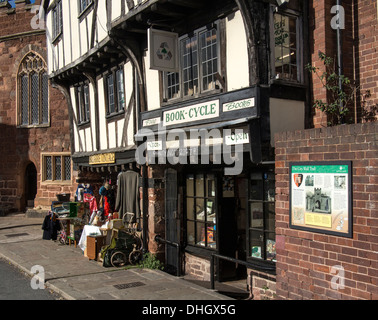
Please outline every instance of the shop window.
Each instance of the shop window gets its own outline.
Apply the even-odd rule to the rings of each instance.
[[[210,249],[216,249],[216,221],[217,217],[216,206],[216,180],[214,174],[196,174],[186,176],[186,215],[187,241],[188,245],[203,247]]]
[[[220,58],[219,60],[220,42],[218,28],[218,24],[214,23],[213,25],[196,30],[192,34],[184,36],[179,39],[179,43],[180,69],[178,73],[170,72],[164,72],[163,76],[164,96],[165,100],[195,96],[203,93],[217,89],[216,78],[220,68]]]
[[[52,25],[53,37],[53,41],[55,41],[62,33],[63,29],[63,25],[62,6],[62,1],[58,1],[55,6],[52,10]]]
[[[113,70],[109,73],[105,75],[105,89],[107,101],[106,106],[107,116],[116,114],[124,112],[125,108],[125,90],[124,75],[123,66]]]
[[[93,0],[79,0],[79,14],[83,13],[93,2]]]
[[[301,20],[291,9],[289,13],[280,12],[273,12],[273,41],[274,53],[273,74],[276,80],[277,79],[295,82],[302,82],[302,76],[301,39]]]
[[[275,182],[274,173],[270,172],[263,173],[252,174],[249,183],[248,216],[248,231],[247,235],[248,249],[248,257],[251,259],[256,259],[275,262],[276,261],[275,238],[275,204],[274,200],[275,196]]]
[[[90,120],[90,101],[89,86],[88,82],[80,85],[75,88],[76,97],[77,111],[77,120],[78,124],[84,124],[89,122]]]
[[[49,124],[48,84],[48,77],[46,64],[40,56],[31,52],[25,56],[20,65],[18,75],[18,126],[44,126]]]
[[[71,182],[72,172],[71,167],[71,158],[69,154],[42,154],[42,178],[43,182]]]

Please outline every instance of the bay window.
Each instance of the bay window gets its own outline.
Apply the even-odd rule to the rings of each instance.
[[[215,23],[209,26],[199,29],[190,34],[184,36],[179,39],[179,53],[180,59],[179,64],[180,72],[164,72],[163,80],[164,92],[164,99],[167,100],[178,98],[182,98],[194,96],[213,90],[217,89],[217,73],[219,73],[220,67],[219,50],[220,52],[220,42],[218,28],[218,24]]]
[[[273,77],[280,80],[296,82],[303,82],[303,77],[302,70],[303,66],[302,59],[302,31],[301,22],[302,20],[298,14],[292,10],[284,11],[276,11],[272,13],[273,24],[272,22],[273,29],[272,42],[273,51],[272,64],[272,71]]]

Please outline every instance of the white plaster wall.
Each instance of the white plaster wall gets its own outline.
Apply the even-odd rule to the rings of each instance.
[[[90,102],[90,116],[91,126],[90,128],[92,140],[91,143],[91,151],[97,151],[95,142],[96,140],[96,132],[95,113],[95,100],[94,89],[92,84],[90,84],[89,88],[90,88],[89,92],[90,94],[90,98],[89,96]]]
[[[99,114],[99,126],[100,144],[100,148],[101,150],[105,150],[108,148],[107,141],[106,119],[105,103],[105,99],[103,83],[103,78],[98,79],[98,88]]]
[[[127,62],[124,68],[125,76],[126,82],[125,80],[126,90],[126,108],[128,107],[134,88],[134,69],[131,63],[132,62]],[[135,144],[134,139],[134,134],[135,130],[134,125],[134,112],[132,111],[130,115],[129,122],[127,125],[127,139],[126,143],[129,147],[129,145],[133,145]]]
[[[51,14],[48,14],[46,20],[47,40],[47,50],[48,62],[47,60],[48,66],[48,74],[51,74],[54,70],[55,72],[53,63],[54,59],[54,53],[52,43],[52,38],[51,40],[52,35],[50,33],[52,29],[52,23]]]
[[[73,121],[73,125],[74,141],[74,146],[71,146],[74,152],[76,152],[80,151],[79,148],[79,141],[78,128],[76,124],[76,121]],[[72,106],[73,118],[76,119],[77,119],[77,114],[76,110],[77,110],[76,106],[75,91],[74,87],[71,87],[70,90],[71,102]]]
[[[78,6],[76,5],[72,5],[71,3],[71,25],[72,43],[73,57],[73,61],[79,58],[80,56],[80,46],[79,27],[78,10]]]
[[[92,136],[91,129],[90,127],[83,130],[81,131],[85,131],[85,142],[86,146],[85,148],[86,152],[90,152],[93,151],[92,144]]]
[[[71,63],[72,61],[72,54],[71,35],[72,31],[70,27],[71,21],[70,10],[70,1],[62,1],[63,24],[63,40],[65,59],[65,64],[67,65]]]
[[[108,126],[109,142],[109,148],[116,148],[116,134],[115,136],[116,131],[115,126],[115,122],[110,122],[109,124],[108,122]]]
[[[150,60],[148,50],[144,59],[144,60],[146,68],[146,87],[147,103],[147,107],[148,111],[160,108],[159,85],[159,71],[155,70],[150,70]]]
[[[106,27],[107,23],[106,2],[107,1],[99,1],[97,15],[97,21],[96,25],[98,33],[98,42],[100,42],[107,37],[107,33]]]
[[[111,8],[111,20],[114,21],[120,18],[121,12],[121,1],[123,0],[115,0],[117,1],[112,1]]]
[[[249,86],[249,73],[247,43],[246,35],[243,20],[240,11],[238,11],[233,15],[229,16],[226,20],[226,25],[227,61],[226,69],[227,71],[227,85],[228,91],[244,88]]]

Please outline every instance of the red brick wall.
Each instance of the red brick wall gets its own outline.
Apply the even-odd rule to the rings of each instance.
[[[378,131],[377,123],[365,123],[282,133],[276,135],[276,228],[277,252],[277,282],[276,291],[278,299],[378,299],[378,159],[377,141]],[[353,238],[340,237],[305,231],[300,231],[289,228],[289,163],[293,161],[319,161],[333,160],[351,160],[353,172],[352,182],[353,194]],[[345,289],[334,290],[331,286],[331,267],[339,264],[345,269]]]
[[[366,0],[364,1],[343,1],[342,4],[345,11],[345,28],[342,32],[343,36],[343,61],[344,75],[348,77],[355,85],[357,90],[353,100],[348,106],[350,110],[350,116],[346,119],[348,123],[366,122],[372,118],[377,119],[378,101],[378,43],[376,35],[378,31],[377,0]],[[326,0],[314,0],[309,2],[310,8],[310,18],[309,22],[310,30],[310,47],[312,65],[316,67],[320,68],[320,72],[324,72],[324,67],[318,56],[319,51],[324,52],[327,56],[333,58],[337,63],[337,48],[336,31],[331,28],[331,20],[334,16],[331,12],[332,6],[336,4],[336,1]],[[314,74],[311,79],[313,87],[312,90],[312,101],[319,100],[327,101],[327,93],[318,77]],[[313,110],[313,126],[316,128],[327,126],[327,118],[325,114],[318,110]],[[370,96],[366,95],[368,89],[370,92]]]
[[[378,17],[377,6],[378,4],[376,0],[366,0],[364,1],[357,1],[355,8],[355,10],[358,14],[358,53],[356,58],[357,62],[356,69],[356,73],[359,78],[360,90],[360,94],[358,103],[360,107],[358,111],[358,121],[366,121],[366,117],[371,116],[378,120],[378,41],[377,37],[378,31]],[[370,97],[366,97],[366,91],[369,90],[371,95]]]
[[[16,85],[18,68],[22,59],[28,52],[33,51],[42,56],[46,62],[46,37],[45,33],[22,35],[17,35],[22,32],[34,31],[31,26],[31,20],[35,15],[25,3],[18,3],[15,11],[4,7],[0,9],[0,128],[0,152],[1,156],[0,167],[0,207],[3,211],[12,210],[23,210],[25,206],[25,172],[27,164],[32,162],[37,170],[37,195],[34,205],[49,206],[52,200],[56,200],[56,193],[69,192],[74,193],[76,189],[74,177],[71,184],[65,186],[57,185],[51,186],[41,184],[41,152],[70,152],[70,138],[68,108],[63,95],[56,89],[49,86],[50,127],[44,128],[17,128],[17,89]],[[16,35],[13,39],[1,38],[9,35]]]

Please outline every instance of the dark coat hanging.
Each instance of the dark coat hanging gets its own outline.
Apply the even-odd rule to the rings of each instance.
[[[57,220],[55,215],[53,213],[49,213],[44,219],[42,226],[43,234],[43,239],[46,240],[57,240],[57,235],[59,230],[61,229],[59,220]]]
[[[121,219],[126,215],[128,216],[126,220],[132,223],[139,222],[140,217],[139,198],[139,175],[137,172],[130,170],[119,174],[117,183],[118,187],[115,206],[115,211],[119,213]]]

